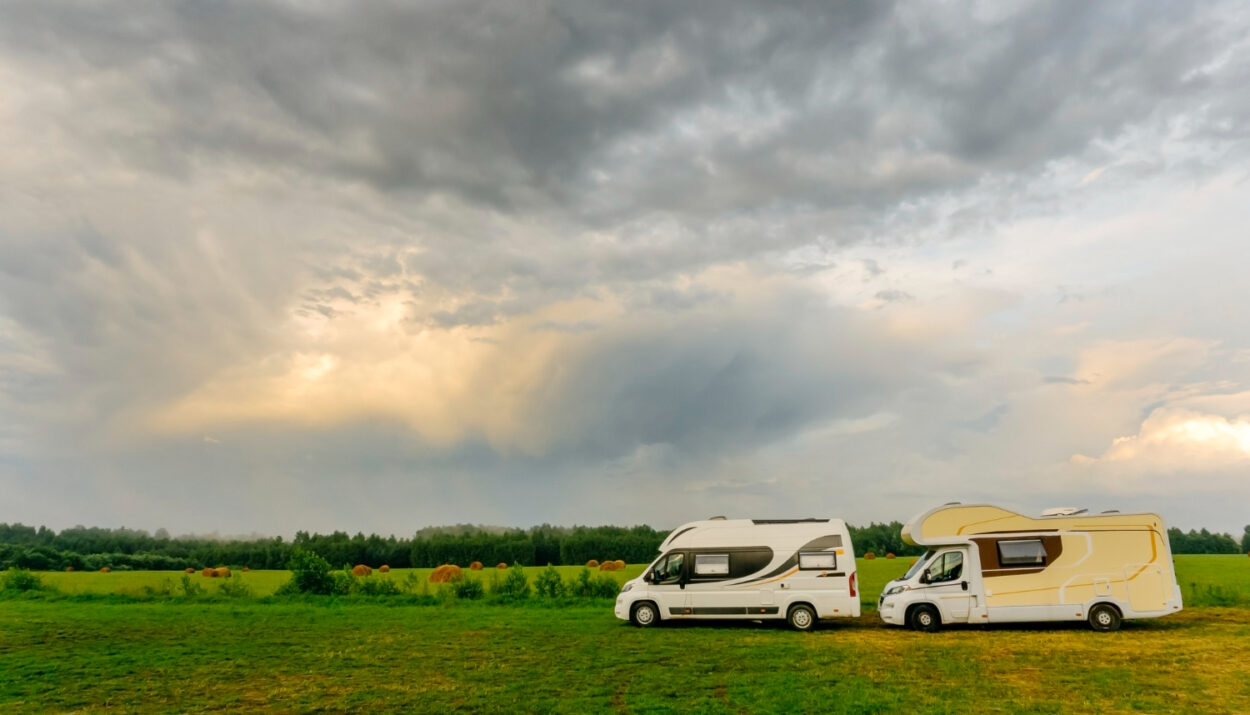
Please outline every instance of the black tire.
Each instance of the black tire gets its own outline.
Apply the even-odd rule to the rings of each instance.
[[[659,612],[656,606],[651,602],[643,601],[634,605],[631,610],[630,619],[633,624],[640,628],[645,628],[654,626],[658,624],[660,620]]]
[[[939,630],[941,626],[941,618],[939,613],[935,607],[929,604],[922,604],[913,608],[908,619],[909,625],[915,630],[926,632],[935,632]]]
[[[797,604],[790,608],[787,615],[787,623],[793,630],[804,632],[813,630],[816,626],[817,622],[817,617],[815,611],[811,607],[804,604]]]
[[[1101,603],[1093,606],[1089,611],[1088,620],[1090,627],[1094,630],[1100,632],[1113,632],[1119,630],[1122,620],[1121,615],[1117,608],[1111,604]]]

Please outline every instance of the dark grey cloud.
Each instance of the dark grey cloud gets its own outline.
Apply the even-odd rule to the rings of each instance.
[[[446,194],[509,212],[555,212],[595,226],[615,225],[657,212],[696,226],[710,219],[787,210],[873,209],[973,185],[986,172],[1032,172],[1048,162],[1079,155],[1135,126],[1185,121],[1186,131],[1211,140],[1244,140],[1247,103],[1232,91],[1247,79],[1244,60],[1219,61],[1229,45],[1233,10],[1214,4],[1175,3],[1148,13],[1133,3],[1041,3],[993,9],[879,2],[630,4],[449,2],[420,4],[177,3],[62,5],[11,1],[3,9],[2,51],[53,81],[99,72],[116,73],[142,101],[112,127],[80,114],[58,118],[70,133],[109,143],[132,164],[183,177],[221,160],[366,182],[382,191],[419,195]],[[106,98],[69,85],[85,102]]]

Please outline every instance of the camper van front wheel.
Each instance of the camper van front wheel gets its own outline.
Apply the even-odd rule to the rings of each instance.
[[[1108,604],[1097,604],[1090,609],[1089,614],[1089,622],[1091,627],[1096,631],[1105,632],[1109,632],[1118,630],[1121,624],[1121,618],[1120,614],[1116,608]]]
[[[787,618],[789,626],[798,631],[811,631],[815,626],[817,621],[815,613],[810,606],[799,604],[793,606],[789,609]]]
[[[655,625],[658,620],[658,612],[653,604],[649,602],[640,602],[634,606],[631,612],[631,622],[638,627],[649,627]]]
[[[934,632],[940,629],[941,623],[941,618],[936,608],[931,605],[926,604],[922,604],[913,608],[909,620],[911,627],[916,630],[928,632]]]

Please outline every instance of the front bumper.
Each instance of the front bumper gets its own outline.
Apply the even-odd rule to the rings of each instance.
[[[627,599],[623,594],[618,596],[615,603],[614,614],[617,618],[624,620],[629,620],[629,609],[631,599]]]
[[[882,621],[888,624],[895,625],[904,625],[905,611],[902,604],[895,599],[882,596],[878,601],[878,614]]]

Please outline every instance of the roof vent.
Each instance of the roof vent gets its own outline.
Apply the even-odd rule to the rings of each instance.
[[[1042,517],[1065,516],[1071,516],[1085,513],[1088,509],[1073,507],[1059,507],[1042,510]]]
[[[1116,514],[1121,512],[1118,510],[1105,510],[1100,513],[1105,514]]]
[[[726,517],[722,515],[717,515],[719,516],[713,516],[708,518],[709,521],[714,520],[726,520]]]

